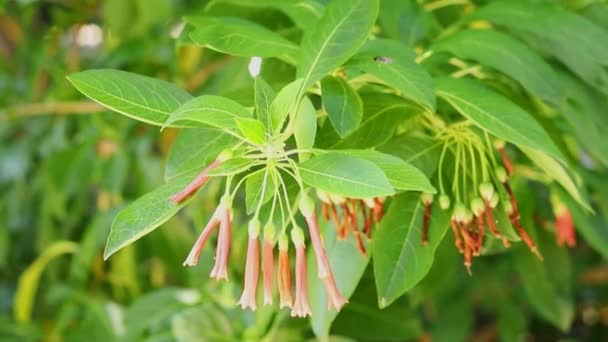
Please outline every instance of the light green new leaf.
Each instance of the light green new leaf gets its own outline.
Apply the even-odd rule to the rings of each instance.
[[[420,105],[429,111],[435,112],[436,102],[433,80],[423,67],[415,63],[413,59],[398,60],[394,59],[384,62],[375,60],[371,57],[357,58],[350,62],[349,65],[373,76],[375,80],[392,88],[398,91],[400,95]]]
[[[136,120],[155,125],[162,125],[173,111],[193,97],[187,92],[168,82],[119,70],[105,69],[95,69],[72,74],[66,77],[80,92],[95,101],[112,110]]]
[[[195,17],[187,17],[185,21],[197,28],[189,34],[193,42],[199,45],[208,47],[214,50],[231,55],[249,57],[257,56],[262,57],[271,57],[282,56],[287,58],[287,60],[293,62],[298,48],[295,44],[284,38],[280,35],[260,25],[250,21],[242,19],[230,17],[210,17],[199,16]]]
[[[337,195],[354,198],[365,198],[381,196],[388,196],[395,193],[390,183],[381,169],[373,163],[369,161],[340,153],[333,152],[329,152],[324,154],[316,156],[299,165],[299,168],[303,181],[310,186]]]
[[[522,148],[522,150],[530,159],[530,160],[546,173],[550,178],[560,184],[570,195],[575,200],[584,208],[589,212],[593,211],[591,207],[579,189],[580,187],[570,175],[566,168],[556,160],[550,156],[538,150],[526,148]]]
[[[255,160],[247,158],[236,157],[225,161],[220,164],[217,168],[210,170],[207,174],[210,176],[225,176],[237,174],[243,172],[247,170],[255,164]]]
[[[224,149],[234,146],[238,141],[236,138],[217,129],[211,128],[199,128],[195,129],[182,129],[178,134],[171,147],[165,169],[165,179],[169,180],[190,171],[201,170],[215,160]]]
[[[151,232],[165,222],[174,215],[188,202],[187,200],[177,205],[170,200],[170,196],[183,189],[197,174],[197,172],[192,172],[176,177],[165,184],[139,198],[120,211],[113,221],[104,252],[104,259],[108,259],[113,254],[128,245]]]
[[[320,222],[324,244],[336,282],[338,288],[343,296],[348,299],[354,292],[370,260],[369,254],[363,255],[358,251],[356,242],[352,234],[347,240],[338,240],[335,228]],[[335,310],[327,310],[327,297],[325,289],[321,281],[317,276],[316,259],[313,248],[310,248],[308,252],[308,264],[310,268],[308,271],[308,277],[310,304],[312,313],[311,320],[312,329],[317,337],[323,337],[328,335],[332,323],[338,314]]]
[[[298,79],[286,85],[283,89],[281,89],[272,103],[270,109],[270,131],[274,133],[280,132],[288,116],[292,117],[295,113],[297,104],[297,95],[302,83],[302,79]]]
[[[511,36],[492,30],[463,30],[433,45],[433,51],[446,51],[459,57],[477,61],[483,65],[499,70],[517,81],[532,94],[554,104],[560,103],[564,98],[564,91],[556,74],[546,61],[527,46]]]
[[[472,121],[478,126],[496,136],[521,147],[526,147],[541,150],[563,162],[565,159],[562,154],[545,131],[531,115],[505,97],[485,87],[473,80],[452,78],[436,79],[437,95],[446,101],[460,113]]]
[[[371,150],[336,150],[335,152],[343,153],[373,162],[383,171],[391,184],[396,190],[413,191],[418,191],[432,193],[436,193],[436,189],[432,185],[429,180],[420,170],[399,158],[391,155]]]
[[[271,105],[274,100],[276,96],[275,92],[261,76],[257,76],[254,81],[254,93],[255,113],[257,117],[264,125],[271,132],[270,112]]]
[[[212,95],[204,95],[192,99],[175,110],[167,120],[164,126],[175,124],[186,127],[208,127],[210,126],[228,130],[237,128],[236,118],[251,118],[252,116],[249,111],[238,103],[228,98]]]
[[[375,233],[372,250],[375,278],[378,297],[378,304],[380,308],[386,307],[418,283],[429,271],[433,263],[435,252],[449,227],[449,217],[446,212],[440,209],[436,200],[433,204],[429,230],[429,243],[426,247],[422,243],[422,231],[424,208],[418,193],[404,193],[393,200],[386,215]]]
[[[256,210],[262,196],[265,174],[264,170],[259,170],[249,176],[245,182],[246,194],[246,208],[247,214],[252,214]],[[275,194],[275,186],[274,179],[270,173],[266,178],[266,188],[264,191],[264,196],[262,200],[262,205],[268,202]]]
[[[317,122],[316,111],[311,101],[307,97],[303,97],[299,110],[295,118],[294,129],[294,136],[296,143],[297,149],[311,149],[314,145],[317,128]],[[305,152],[298,153],[300,163],[306,160],[309,154]]]
[[[244,138],[250,142],[260,145],[264,144],[266,141],[265,131],[263,123],[256,119],[250,118],[238,118],[234,120],[236,120],[238,128]]]
[[[300,55],[297,65],[297,77],[303,79],[302,89],[298,92],[301,96],[307,88],[344,63],[362,46],[370,33],[378,13],[378,0],[335,0],[328,4],[323,16],[315,27],[308,28],[304,33],[301,44]]]
[[[358,128],[361,122],[363,114],[363,103],[356,90],[352,88],[348,82],[342,78],[327,76],[321,80],[321,87],[323,106],[328,115],[330,121],[340,136],[344,137]]]

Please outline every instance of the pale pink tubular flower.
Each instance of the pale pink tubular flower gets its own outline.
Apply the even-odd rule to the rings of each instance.
[[[211,272],[210,277],[219,280],[223,279],[228,280],[227,264],[230,250],[231,236],[231,229],[230,212],[228,200],[222,199],[224,207],[220,215],[220,230],[216,249],[215,264]]]
[[[274,253],[273,255],[275,230],[273,222],[270,222],[265,225],[264,231],[263,246],[263,260],[262,269],[263,277],[264,299],[264,305],[271,305],[273,301],[273,293],[274,271]]]
[[[237,304],[241,306],[243,310],[248,307],[253,311],[255,311],[257,307],[256,302],[257,289],[259,273],[259,244],[258,240],[259,230],[259,221],[257,219],[250,221],[249,228],[249,234],[247,251],[245,272],[244,285],[244,289],[241,298]]]
[[[342,295],[336,285],[335,278],[324,246],[323,245],[319,231],[317,218],[314,211],[314,204],[310,198],[303,193],[301,200],[300,209],[306,220],[309,229],[309,233],[317,261],[318,277],[322,280],[327,292],[328,300],[328,308],[330,309],[335,308],[338,312],[347,301]]]
[[[216,209],[208,223],[199,236],[183,264],[183,266],[197,266],[200,255],[205,244],[211,234],[220,223],[220,217],[223,210],[223,203],[221,203]]]
[[[232,155],[231,151],[227,150],[222,152],[216,159],[199,173],[185,188],[171,196],[170,198],[175,204],[179,204],[189,197],[204,185],[210,178],[208,175],[209,171],[210,171],[220,166],[225,160],[229,159]]]
[[[279,248],[278,271],[278,284],[280,300],[280,308],[288,307],[291,308],[293,301],[291,293],[291,277],[289,255],[288,247],[289,245],[287,236],[283,233],[279,238]]]
[[[298,227],[294,227],[292,230],[292,240],[296,249],[296,259],[295,274],[296,282],[295,301],[292,308],[291,315],[293,317],[302,317],[310,316],[311,312],[309,304],[307,281],[306,256],[303,231]]]

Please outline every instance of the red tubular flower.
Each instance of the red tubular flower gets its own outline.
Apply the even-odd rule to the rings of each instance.
[[[179,204],[189,197],[204,185],[209,179],[208,172],[220,166],[222,162],[230,157],[226,153],[221,153],[217,158],[217,159],[210,164],[204,169],[202,170],[200,174],[195,177],[185,188],[171,196],[170,198],[175,204]]]
[[[244,284],[244,289],[241,298],[237,304],[241,306],[243,310],[248,307],[253,311],[255,311],[257,307],[256,302],[257,287],[259,274],[259,244],[258,240],[259,228],[259,221],[254,220],[249,223],[249,235],[246,260]]]
[[[273,224],[270,222],[264,227],[263,254],[263,260],[262,269],[263,277],[264,299],[264,304],[267,305],[272,304],[273,300],[274,264],[274,253],[273,255],[274,241],[275,229]]]
[[[288,248],[288,242],[287,237],[283,234],[279,239],[279,248],[278,271],[278,284],[280,300],[280,308],[287,307],[291,308],[293,301],[291,293],[291,278],[289,257]]]
[[[296,282],[295,301],[292,308],[291,315],[293,317],[303,317],[310,316],[311,314],[309,303],[307,280],[306,254],[305,249],[303,231],[298,227],[294,227],[292,230],[292,240],[296,249],[296,270],[295,272]]]
[[[216,209],[211,218],[204,229],[199,236],[187,257],[182,266],[197,266],[199,258],[202,251],[206,242],[211,234],[220,223],[220,215],[223,211],[223,207],[221,203]]]
[[[575,247],[576,243],[576,236],[574,224],[572,216],[570,211],[567,207],[560,203],[555,210],[556,222],[555,220],[556,236],[556,242],[560,247],[565,245],[571,248]]]
[[[231,236],[231,231],[230,210],[228,205],[223,204],[224,206],[220,215],[220,230],[217,245],[215,259],[215,264],[211,272],[210,277],[219,280],[223,279],[228,280],[227,264],[230,250]]]

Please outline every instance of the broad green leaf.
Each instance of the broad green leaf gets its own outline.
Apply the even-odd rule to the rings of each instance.
[[[460,113],[485,130],[498,137],[524,148],[526,147],[541,150],[563,162],[565,159],[562,154],[545,131],[531,115],[505,97],[479,84],[472,80],[451,78],[443,78],[436,81],[437,95],[446,101]]]
[[[392,195],[394,191],[383,171],[372,162],[340,153],[330,152],[312,158],[299,165],[299,169],[304,182],[312,187],[338,195],[354,198],[365,198]]]
[[[500,300],[497,310],[498,326],[498,335],[502,341],[525,342],[528,335],[526,329],[527,321],[524,309],[515,303],[508,300]]]
[[[316,110],[310,100],[305,96],[302,100],[294,122],[294,136],[296,143],[297,149],[311,149],[314,145],[317,128],[317,123]],[[298,153],[300,163],[308,159],[309,153],[303,152]]]
[[[270,131],[274,133],[280,132],[287,118],[295,115],[296,107],[298,103],[297,99],[297,95],[302,83],[302,79],[297,79],[281,89],[272,103],[270,109]]]
[[[183,189],[197,174],[197,172],[191,172],[176,177],[165,184],[139,198],[120,211],[114,220],[111,229],[106,245],[104,253],[104,259],[108,259],[111,255],[142,237],[151,232],[169,219],[179,211],[188,201],[185,201],[177,205],[170,200],[170,196]]]
[[[477,61],[483,65],[499,70],[517,81],[532,94],[542,99],[554,104],[560,103],[564,98],[564,91],[556,74],[550,66],[538,55],[526,45],[508,35],[492,30],[463,30],[433,45],[433,51],[446,51],[459,57]]]
[[[448,300],[444,299],[436,305],[435,309],[438,314],[434,322],[431,334],[432,341],[439,342],[451,342],[458,341],[460,342],[469,341],[473,331],[475,313],[474,315],[473,305],[470,299],[457,292],[452,294]]]
[[[427,136],[420,136],[413,134],[403,134],[397,136],[390,140],[385,144],[378,147],[379,151],[396,156],[417,168],[424,173],[427,177],[431,177],[435,172],[437,168],[442,146],[441,143]]]
[[[366,148],[378,146],[388,141],[393,135],[399,123],[412,118],[421,113],[421,109],[400,97],[388,94],[374,93],[368,93],[360,95],[363,101],[364,113],[361,124],[357,130],[343,139],[335,138],[333,144],[323,145],[332,148]]]
[[[321,17],[324,10],[323,4],[315,0],[284,0],[280,1],[270,0],[258,0],[254,1],[248,0],[218,0],[217,2],[234,4],[245,7],[270,8],[275,8],[283,12],[301,29],[307,29],[314,26]]]
[[[281,56],[293,62],[298,48],[295,44],[284,38],[280,35],[260,25],[250,21],[238,18],[230,17],[210,17],[198,16],[196,17],[187,17],[186,21],[196,27],[194,31],[190,33],[190,37],[194,43],[224,53],[237,56],[251,57],[255,56],[262,57],[274,57]]]
[[[234,157],[223,162],[216,168],[211,170],[207,174],[210,176],[225,176],[237,174],[243,172],[247,170],[255,164],[255,160],[247,158],[238,157]]]
[[[336,150],[335,152],[343,153],[373,162],[383,171],[391,184],[396,190],[413,191],[419,191],[423,192],[436,193],[436,189],[431,184],[429,180],[420,170],[397,157],[387,154],[371,150]]]
[[[192,98],[187,92],[168,82],[119,70],[105,69],[95,69],[72,74],[66,77],[78,90],[91,99],[116,112],[146,123],[161,126],[173,111]]]
[[[479,9],[472,13],[469,19],[484,19],[512,30],[523,38],[529,41],[530,45],[547,54],[551,55],[562,62],[589,84],[606,94],[608,90],[608,44],[597,43],[608,41],[608,31],[581,16],[553,4],[541,3],[526,1],[498,1]]]
[[[363,103],[356,90],[352,88],[348,82],[342,78],[327,76],[321,80],[321,87],[323,106],[328,115],[329,119],[340,136],[344,137],[358,128],[361,122],[363,114]]]
[[[256,119],[250,118],[238,118],[236,120],[238,128],[244,138],[250,142],[260,145],[264,144],[266,142],[266,138],[265,131],[263,123]]]
[[[247,109],[236,102],[227,98],[213,95],[204,95],[195,98],[185,103],[174,111],[164,124],[164,127],[178,122],[180,126],[189,127],[216,127],[222,129],[233,129],[237,127],[236,118],[252,118],[251,114]]]
[[[378,13],[378,0],[335,0],[328,4],[323,16],[315,27],[308,28],[304,33],[301,44],[297,66],[297,78],[303,78],[301,89],[297,94],[302,95],[306,89],[345,62],[362,46],[370,33]]]
[[[370,260],[369,254],[363,255],[358,251],[356,242],[352,234],[347,240],[338,240],[336,230],[332,226],[320,222],[324,244],[336,282],[338,288],[344,297],[348,299],[354,292]],[[316,259],[313,248],[310,248],[308,252],[308,277],[310,304],[312,313],[311,320],[312,329],[317,337],[323,337],[328,335],[332,323],[338,314],[335,310],[328,311],[327,306],[327,299],[325,289],[321,281],[317,276]]]
[[[171,330],[173,337],[178,342],[188,342],[212,340],[222,340],[234,335],[234,331],[233,320],[229,313],[215,303],[208,301],[199,305],[188,307],[172,316],[171,319]]]
[[[271,105],[274,100],[276,96],[275,92],[261,76],[257,76],[254,81],[255,99],[255,112],[257,117],[264,125],[269,131],[273,131],[271,129],[272,125],[270,121],[270,117]]]
[[[574,220],[576,230],[579,235],[583,237],[588,244],[605,258],[608,258],[608,230],[605,229],[605,225],[603,221],[604,217],[587,213],[580,209],[562,189],[557,190],[558,195],[568,208]]]
[[[385,62],[381,61],[377,61],[373,58],[367,57],[365,58],[357,58],[350,62],[349,65],[373,76],[374,80],[393,88],[402,96],[420,105],[427,110],[431,112],[435,112],[436,103],[433,80],[423,67],[415,63],[413,59],[398,60],[394,59]]]
[[[434,201],[431,211],[432,215],[429,227],[429,243],[426,247],[422,243],[422,231],[424,207],[418,193],[405,193],[396,197],[390,205],[388,212],[375,233],[372,250],[376,285],[378,293],[378,304],[380,308],[386,307],[418,283],[429,271],[433,263],[434,254],[449,227],[449,217],[447,213],[439,208],[438,201]]]
[[[399,41],[402,45],[411,47],[421,40],[435,34],[436,32],[437,19],[433,14],[434,12],[425,10],[422,2],[414,0],[390,0],[381,2],[378,21],[382,29],[383,34]]]
[[[381,38],[377,38],[372,40],[367,41],[352,59],[374,59],[378,57],[386,58],[387,62],[401,61],[406,60],[414,60],[416,56],[414,52],[410,48],[395,40]]]
[[[589,212],[593,212],[593,211],[583,194],[579,189],[581,186],[575,182],[566,168],[556,160],[550,156],[538,150],[526,148],[522,148],[522,150],[530,159],[530,160],[546,173],[550,178],[558,183],[584,208]]]
[[[200,170],[217,158],[220,153],[225,149],[236,145],[238,141],[236,138],[217,129],[211,128],[199,128],[195,129],[182,129],[178,134],[171,147],[165,169],[165,179],[169,180],[175,177],[191,171]]]
[[[264,191],[264,196],[262,200],[262,205],[266,203],[275,196],[275,186],[274,179],[270,173],[266,178],[265,173],[262,169],[249,176],[245,182],[246,206],[247,214],[252,214],[257,208],[257,206],[262,197],[262,192]],[[264,190],[264,181],[266,184],[266,189]]]

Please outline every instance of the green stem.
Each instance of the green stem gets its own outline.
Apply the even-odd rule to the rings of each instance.
[[[454,166],[455,172],[453,179],[452,187],[452,191],[454,192],[456,197],[457,203],[460,203],[459,183],[458,178],[459,173],[460,153],[460,149],[461,147],[459,143],[456,148],[455,155],[455,162]]]
[[[442,195],[445,194],[443,183],[443,176],[442,178],[443,172],[443,164],[445,155],[448,147],[448,143],[446,142],[445,141],[442,151],[439,162],[439,166],[438,175],[439,179],[440,191]]]

